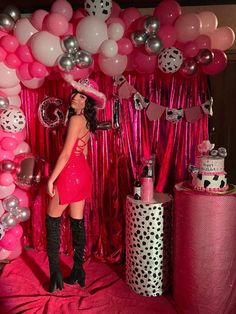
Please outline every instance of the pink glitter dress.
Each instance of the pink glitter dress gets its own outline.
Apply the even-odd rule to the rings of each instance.
[[[58,191],[59,197],[59,202],[61,205],[76,202],[91,197],[92,183],[92,173],[84,154],[82,153],[87,143],[82,139],[89,133],[87,132],[80,138],[76,142],[73,148],[69,159],[65,166],[59,175],[55,183]]]

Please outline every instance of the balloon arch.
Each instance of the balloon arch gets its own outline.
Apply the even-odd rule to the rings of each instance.
[[[185,78],[196,76],[201,71],[209,75],[214,75],[224,70],[227,64],[227,55],[223,52],[233,45],[235,38],[233,30],[229,26],[219,27],[216,15],[212,12],[204,11],[196,14],[192,13],[182,14],[180,5],[175,0],[166,0],[159,3],[154,9],[151,16],[143,16],[139,9],[132,7],[122,10],[116,2],[109,0],[85,0],[84,7],[73,11],[72,6],[65,0],[57,0],[53,3],[50,11],[38,10],[28,17],[22,17],[18,9],[13,6],[7,6],[0,16],[0,171],[0,260],[13,259],[19,255],[22,249],[21,238],[23,231],[20,223],[28,219],[30,215],[29,204],[26,190],[40,181],[40,161],[31,154],[29,145],[24,141],[26,137],[25,125],[26,121],[24,114],[20,108],[21,104],[20,92],[22,84],[30,89],[36,89],[43,85],[45,78],[53,79],[59,76],[63,79],[68,79],[68,74],[75,80],[86,78],[94,72],[99,71],[110,77],[118,76],[127,71],[134,71],[144,74],[151,74],[158,69],[167,74],[179,72]],[[35,171],[27,174],[21,172],[24,167]],[[49,104],[49,99],[44,105]]]

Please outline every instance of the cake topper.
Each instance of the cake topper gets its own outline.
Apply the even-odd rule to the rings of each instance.
[[[200,144],[198,144],[198,150],[200,153],[207,154],[215,147],[215,144],[211,144],[209,140],[205,140]]]

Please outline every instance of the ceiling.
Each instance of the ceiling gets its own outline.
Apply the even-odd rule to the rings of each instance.
[[[13,5],[19,8],[22,13],[31,13],[38,9],[44,9],[49,10],[54,0],[0,0],[0,12],[8,5]],[[115,1],[123,8],[130,7],[139,7],[141,8],[154,7],[161,1],[155,0],[119,0]],[[191,1],[181,0],[183,1],[178,1],[181,6],[187,6],[210,5],[215,5],[232,4],[236,4],[236,0],[221,1],[213,0],[189,0]],[[70,2],[74,9],[81,8],[84,6],[84,0],[67,0]]]

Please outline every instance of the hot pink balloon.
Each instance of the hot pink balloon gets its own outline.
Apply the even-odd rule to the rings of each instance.
[[[7,55],[7,53],[1,46],[0,48],[0,62],[4,61]]]
[[[114,18],[119,17],[120,12],[121,14],[121,9],[119,5],[119,4],[114,1],[112,1],[112,10],[110,16],[110,18]]]
[[[219,50],[213,49],[212,50],[212,51],[214,55],[212,62],[210,64],[202,66],[201,68],[203,72],[209,75],[215,75],[221,72],[226,69],[227,63],[227,57],[225,53]]]
[[[12,184],[8,186],[4,186],[0,185],[0,199],[3,199],[10,195],[14,192],[15,188],[15,184],[12,183]]]
[[[12,87],[6,88],[2,88],[1,91],[4,92],[5,95],[7,96],[11,96],[19,94],[21,91],[21,86],[22,85],[18,84],[17,85]]]
[[[29,65],[29,69],[30,73],[33,77],[39,78],[43,78],[43,77],[47,76],[48,72],[46,67],[42,64],[36,61],[34,62]]]
[[[2,149],[11,151],[15,150],[18,145],[18,141],[17,143],[16,139],[9,137],[5,137],[1,140],[1,144],[0,142]]]
[[[183,56],[186,58],[192,58],[196,56],[198,54],[199,50],[199,49],[194,41],[192,41],[187,43],[186,43],[183,49]]]
[[[8,186],[12,184],[14,180],[13,176],[8,172],[3,172],[1,173],[0,174],[0,185],[4,186]]]
[[[80,8],[78,9],[75,11],[74,11],[73,15],[72,20],[77,20],[82,18],[86,16],[87,16],[87,12],[83,9]]]
[[[33,34],[37,33],[38,31],[37,29],[33,27],[28,18],[21,18],[16,22],[14,30],[14,34],[18,40],[21,45],[26,44]]]
[[[176,20],[181,14],[181,8],[177,1],[171,0],[167,0],[159,3],[155,9],[153,15],[157,17],[161,24],[173,24]]]
[[[11,253],[12,252],[3,248],[0,248],[0,261],[2,261],[6,259],[8,259],[8,257]]]
[[[130,56],[130,58],[133,69],[140,73],[145,74],[150,74],[154,72],[156,68],[156,61],[157,59],[155,55],[148,55],[144,53],[140,50],[136,48]]]
[[[21,61],[29,63],[34,61],[34,59],[30,50],[28,46],[26,45],[21,45],[17,48],[16,52],[17,56],[21,59]]]
[[[3,48],[8,52],[12,53],[15,52],[19,45],[19,43],[16,37],[12,35],[7,35],[5,36],[0,39],[0,43]]]
[[[104,57],[104,56],[100,54],[98,59],[99,65],[100,68],[103,73],[109,76],[113,76],[122,74],[124,72],[127,65],[127,56],[123,56],[118,54],[115,56],[110,58]]]
[[[161,25],[159,32],[158,30],[158,35],[162,42],[164,48],[168,48],[174,46],[175,40],[176,42],[176,32],[175,28],[171,25],[167,25],[169,24],[165,25]]]
[[[199,12],[198,15],[200,19],[201,23],[200,34],[207,34],[212,32],[217,28],[218,24],[218,20],[216,16],[213,12],[209,11],[201,11],[203,12]]]
[[[5,63],[0,63],[0,74],[1,72],[0,79],[0,89],[4,88],[8,88],[16,86],[19,82],[19,80],[17,76],[16,77],[16,73],[15,69],[11,69],[4,64]]]
[[[13,191],[13,195],[17,197],[19,201],[20,207],[28,207],[29,205],[29,198],[27,192],[26,192],[19,188],[15,188],[14,193]]]
[[[141,13],[138,9],[134,7],[124,9],[120,14],[120,17],[124,22],[126,26],[127,29],[133,21],[134,22],[137,19],[141,17]]]
[[[53,3],[51,8],[51,12],[56,13],[57,13],[61,14],[65,16],[68,22],[72,17],[73,13],[73,11],[72,7],[68,1],[64,0],[58,0]]]
[[[20,239],[22,237],[23,233],[23,227],[22,229],[21,225],[18,224],[16,225],[9,230],[8,232],[12,234],[16,239]]]
[[[203,35],[199,35],[194,41],[196,45],[199,49],[211,49],[211,41],[209,36],[207,35],[201,34]]]
[[[34,78],[30,80],[24,80],[23,79],[22,84],[28,88],[32,89],[36,89],[41,87],[44,83],[44,80],[46,79],[42,78]]]
[[[22,81],[23,80],[29,80],[33,78],[30,72],[29,68],[29,64],[28,63],[25,63],[21,64],[19,68],[17,70],[17,74],[18,78]]]
[[[130,55],[128,54],[132,53],[133,49],[133,45],[131,41],[127,38],[123,37],[125,38],[122,38],[117,42],[118,46],[118,53],[121,55]]]
[[[21,61],[15,53],[10,53],[6,56],[5,61],[6,64],[9,68],[16,69],[21,65]]]
[[[8,260],[12,260],[15,259],[21,255],[22,251],[22,247],[21,240],[16,239],[16,245],[14,249],[10,251],[10,253],[7,258]]]
[[[39,31],[43,30],[42,29],[43,21],[46,15],[50,13],[49,12],[44,10],[38,9],[40,10],[37,10],[31,15],[30,20],[31,24]]]
[[[25,140],[27,134],[26,133],[26,129],[25,127],[22,131],[14,133],[5,132],[2,130],[0,130],[0,139],[4,138],[5,137],[10,137],[15,139],[18,143],[19,144],[23,141]]]
[[[12,234],[10,233],[12,232],[7,231],[4,236],[0,241],[0,247],[4,248],[5,249],[11,251],[9,250],[14,250],[16,246],[16,237]]]
[[[233,30],[229,27],[227,26],[223,26],[225,27],[220,27],[216,29],[213,33],[209,34],[210,40],[211,38],[211,47],[214,49],[218,49],[222,51],[229,49],[233,44],[235,40],[235,34]]]
[[[13,152],[9,151],[6,151],[0,148],[0,161],[4,160],[5,159],[12,160],[14,159],[14,155]]]
[[[31,150],[29,144],[23,141],[23,142],[18,145],[14,151],[14,153],[15,155],[25,153],[30,153]]]
[[[54,35],[58,36],[62,36],[63,35],[68,31],[68,26],[69,28],[68,22],[65,16],[61,14],[57,13],[49,13],[45,18],[43,24],[45,26],[45,30],[46,30]]]
[[[181,15],[177,20],[175,24],[176,34],[176,39],[181,42],[185,42],[190,41],[195,39],[199,36],[200,32],[201,23],[200,19],[197,14],[191,13],[186,13],[188,14]]]

